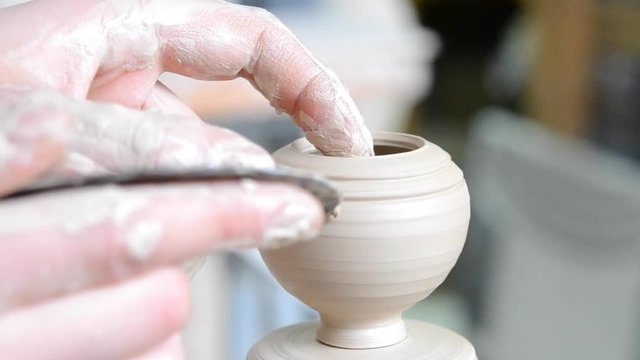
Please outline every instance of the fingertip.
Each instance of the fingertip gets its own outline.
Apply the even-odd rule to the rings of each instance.
[[[263,231],[263,236],[258,246],[267,249],[279,248],[300,242],[308,241],[315,238],[325,221],[324,212],[319,201],[307,192],[295,187],[287,187],[282,190],[283,208],[269,217],[264,226]]]
[[[305,88],[299,93],[296,110],[294,108],[294,121],[304,131],[307,138],[323,155],[351,157],[373,155],[373,142],[371,134],[367,128],[361,114],[347,90],[334,73],[321,66],[323,76],[317,76],[311,79]]]
[[[150,311],[153,321],[158,329],[162,329],[162,333],[171,334],[181,329],[187,321],[190,307],[190,293],[187,276],[180,268],[167,268],[155,271],[151,276],[153,277],[152,286],[152,294],[148,299],[148,305],[153,308]]]
[[[159,259],[174,259],[178,253],[181,258],[199,255],[206,251],[226,250],[253,247],[278,247],[315,238],[324,221],[324,214],[322,206],[312,195],[293,185],[271,182],[262,182],[247,179],[238,182],[217,183],[214,187],[205,185],[198,188],[191,188],[188,195],[168,199],[152,210],[155,214],[147,213],[145,217],[172,218],[166,225],[163,237],[167,239],[182,239],[180,243],[172,241],[160,243],[154,258]],[[177,216],[173,210],[177,201],[190,204]]]

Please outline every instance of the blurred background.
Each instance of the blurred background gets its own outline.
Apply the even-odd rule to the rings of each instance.
[[[371,129],[416,133],[445,148],[465,172],[472,199],[472,220],[466,247],[450,276],[436,292],[407,312],[406,317],[437,323],[461,333],[473,342],[481,360],[597,359],[640,360],[640,1],[606,0],[246,0],[243,4],[265,7],[278,15],[319,59],[336,71],[349,89]],[[193,280],[193,314],[184,335],[189,360],[244,359],[249,347],[270,330],[316,317],[314,312],[284,292],[266,270],[256,251],[212,255]],[[302,135],[284,116],[278,115],[245,80],[204,83],[165,73],[162,79],[208,122],[233,128],[272,151]],[[4,5],[25,0],[0,0]]]
[[[443,147],[465,171],[472,198],[472,224],[464,252],[448,279],[433,295],[407,312],[405,316],[443,325],[467,336],[476,346],[479,357],[486,360],[538,359],[640,359],[640,120],[640,2],[607,0],[412,0],[305,0],[256,0],[243,3],[265,7],[278,15],[319,59],[335,70],[349,89],[371,129],[416,133]],[[214,255],[194,279],[195,305],[191,324],[186,334],[189,359],[243,359],[249,347],[270,330],[315,317],[315,313],[283,292],[271,277],[255,252]],[[221,83],[199,83],[169,75],[164,80],[210,122],[229,126],[273,151],[301,135],[285,116],[278,116],[244,80]]]

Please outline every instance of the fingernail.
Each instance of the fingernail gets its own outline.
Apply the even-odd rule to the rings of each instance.
[[[260,248],[275,249],[290,245],[294,243],[308,241],[316,237],[319,231],[319,225],[323,221],[317,222],[322,216],[319,205],[310,200],[300,200],[296,199],[288,204],[280,213],[275,216],[265,225],[261,244]]]

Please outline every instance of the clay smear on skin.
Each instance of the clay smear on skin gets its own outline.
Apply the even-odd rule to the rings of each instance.
[[[0,98],[0,146],[0,168],[10,162],[22,165],[28,165],[31,161],[31,149],[43,142],[55,142],[62,143],[68,137],[66,122],[57,112],[64,108],[63,102],[45,92],[25,93],[24,98],[10,99],[4,104]],[[10,92],[22,92],[21,90],[8,87],[0,86],[0,97]],[[51,119],[51,114],[59,116]]]
[[[143,221],[133,226],[131,230],[125,235],[125,243],[127,246],[128,253],[136,260],[144,260],[150,257],[154,251],[159,241],[163,234],[163,227],[161,221]]]
[[[316,79],[319,83],[311,85],[313,90],[304,93],[308,100],[325,107],[317,106],[315,118],[303,111],[299,112],[298,119],[308,138],[316,147],[324,150],[326,154],[336,156],[372,156],[373,141],[371,134],[366,127],[359,111],[346,89],[335,74],[314,59],[314,61],[324,76]]]
[[[12,159],[13,159],[17,151],[16,150],[15,145],[8,141],[6,137],[3,132],[0,132],[0,170]],[[1,112],[0,116],[2,116]]]
[[[237,166],[256,168],[266,168],[274,166],[272,159],[256,145],[237,135],[231,137],[225,132],[218,129],[210,129],[206,124],[183,118],[152,112],[141,112],[113,104],[77,103],[75,107],[77,120],[76,124],[77,132],[70,144],[71,149],[97,162],[99,166],[111,170],[127,169],[131,167],[156,168],[160,167],[177,168],[204,166],[210,167]],[[218,132],[225,138],[217,140],[215,136]]]

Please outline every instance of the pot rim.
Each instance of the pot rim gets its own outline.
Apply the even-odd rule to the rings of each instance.
[[[338,157],[324,156],[305,138],[298,139],[274,153],[277,162],[281,165],[301,169],[317,171],[333,179],[355,180],[360,179],[389,179],[428,175],[447,167],[452,163],[450,155],[436,145],[416,135],[393,132],[373,132],[374,145],[401,147],[409,151],[390,154],[364,157]]]

